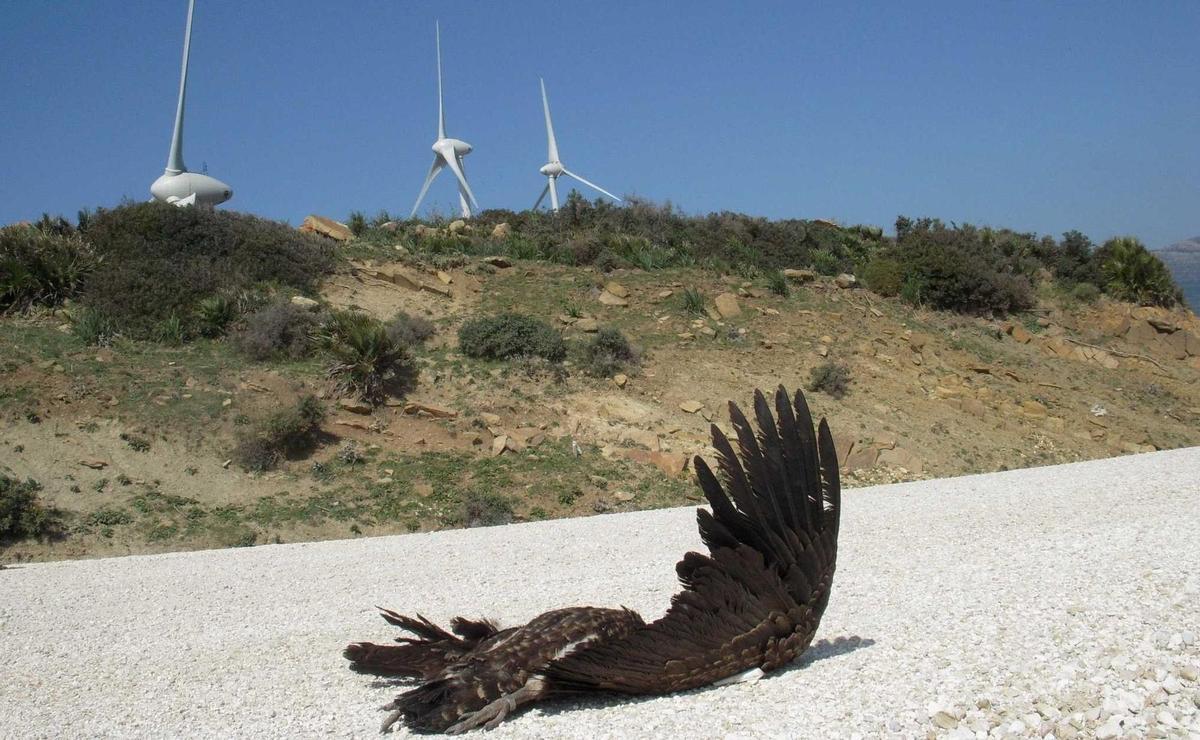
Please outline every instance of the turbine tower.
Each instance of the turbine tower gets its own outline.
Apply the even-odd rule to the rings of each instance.
[[[189,0],[183,52],[180,85],[173,135],[165,172],[149,187],[154,199],[180,206],[199,204],[214,206],[232,198],[232,188],[209,175],[189,172],[183,162],[183,129],[188,68],[192,23],[195,0]]]
[[[560,160],[549,107],[544,80],[540,79],[542,99],[548,139],[548,162],[540,168],[539,172],[547,177],[548,181],[540,196],[534,205],[533,210],[537,210],[547,193],[550,194],[552,211],[557,212],[559,208],[559,204],[556,181],[559,176],[564,174],[608,196],[616,201],[621,203],[621,199],[582,177],[566,169]]]
[[[462,218],[471,217],[471,206],[479,207],[466,179],[463,158],[474,149],[471,145],[464,141],[447,137],[446,130],[442,86],[442,73],[440,43],[440,23],[435,25],[437,42],[438,108],[438,137],[431,147],[435,155],[434,160],[409,217],[414,217],[430,185],[443,168],[448,167],[454,174],[457,179]]]

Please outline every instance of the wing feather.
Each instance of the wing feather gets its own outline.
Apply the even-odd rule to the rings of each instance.
[[[695,461],[696,478],[712,509],[698,511],[698,527],[709,554],[690,552],[676,565],[681,587],[662,618],[619,639],[600,643],[553,662],[544,673],[553,693],[603,690],[630,693],[663,693],[705,685],[757,666],[769,671],[794,659],[811,643],[829,597],[835,565],[840,509],[840,486],[836,454],[826,421],[814,432],[811,414],[801,392],[792,397],[780,386],[775,395],[775,415],[763,394],[755,393],[754,412],[757,434],[737,405],[730,404],[730,417],[737,440],[737,451],[720,429],[711,427],[720,480],[699,456]]]

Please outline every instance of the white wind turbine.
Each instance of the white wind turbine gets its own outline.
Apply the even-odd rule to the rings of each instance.
[[[547,176],[548,182],[532,209],[538,208],[548,192],[551,197],[551,209],[556,212],[559,208],[559,204],[556,181],[559,176],[564,174],[608,196],[616,201],[621,203],[621,199],[582,177],[566,169],[560,160],[552,123],[544,81],[540,79],[542,97],[548,140],[548,162],[539,169],[540,173]]]
[[[447,137],[446,131],[442,89],[442,74],[440,44],[440,22],[436,25],[437,47],[438,97],[438,138],[431,147],[436,156],[410,215],[410,219],[414,217],[431,183],[444,167],[448,167],[457,178],[462,218],[471,217],[471,204],[478,208],[478,204],[466,179],[463,158],[473,150],[472,146],[465,141]]]
[[[183,51],[181,79],[173,135],[167,165],[163,174],[151,186],[150,191],[154,199],[180,206],[199,204],[216,205],[232,198],[232,189],[224,183],[208,175],[188,172],[183,161],[183,127],[187,78],[194,0],[189,0],[187,21]]]

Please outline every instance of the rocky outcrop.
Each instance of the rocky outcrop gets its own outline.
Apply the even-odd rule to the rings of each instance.
[[[354,239],[354,235],[345,224],[313,214],[306,217],[298,229],[301,231],[315,233],[342,242],[347,242]]]

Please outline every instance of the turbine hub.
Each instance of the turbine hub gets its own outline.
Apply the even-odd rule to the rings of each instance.
[[[563,173],[564,169],[563,165],[558,161],[545,164],[538,170],[542,174],[551,177],[558,177]]]
[[[455,155],[461,157],[466,155],[473,151],[473,147],[468,143],[459,139],[447,138],[437,140],[433,145],[431,149],[435,152],[445,155],[448,149],[453,151]]]

